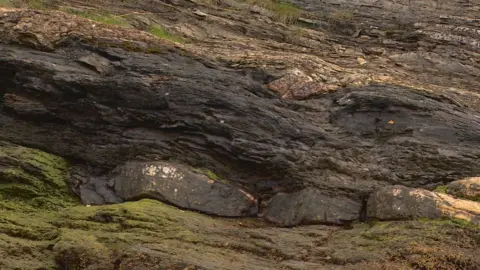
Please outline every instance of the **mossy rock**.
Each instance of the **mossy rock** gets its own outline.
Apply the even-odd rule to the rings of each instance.
[[[68,179],[69,164],[66,160],[57,156],[38,150],[16,145],[9,143],[0,141],[0,209],[4,209],[26,211],[36,211],[39,209],[54,210],[78,204],[78,201],[69,190]]]
[[[87,269],[113,269],[113,265],[110,261],[111,255],[110,250],[102,244],[97,241],[96,237],[86,232],[78,230],[62,229],[61,231],[60,238],[53,248],[53,250],[56,254],[55,258],[58,264],[64,269],[76,270]]]

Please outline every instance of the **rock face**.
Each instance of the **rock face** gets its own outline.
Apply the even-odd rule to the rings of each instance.
[[[385,220],[396,220],[417,218],[421,217],[426,218],[443,218],[441,217],[463,219],[473,223],[480,224],[480,203],[467,200],[456,199],[448,195],[420,189],[414,189],[401,186],[391,186],[382,188],[372,194],[367,203],[367,217]]]
[[[3,97],[0,118],[0,139],[48,151],[76,161],[79,165],[86,165],[84,181],[73,186],[76,192],[87,192],[91,202],[99,203],[117,202],[113,193],[106,197],[97,193],[97,187],[109,190],[107,175],[110,170],[129,161],[175,160],[182,164],[209,169],[222,175],[232,183],[266,202],[280,189],[289,194],[309,186],[335,205],[354,205],[347,219],[354,213],[367,194],[380,186],[400,183],[412,187],[428,186],[480,173],[478,162],[480,155],[480,118],[477,111],[449,102],[434,94],[392,85],[374,85],[357,88],[345,88],[307,100],[284,100],[264,86],[262,81],[219,63],[210,62],[169,47],[159,54],[148,54],[117,48],[94,46],[80,39],[66,48],[61,46],[52,52],[40,52],[34,49],[5,44],[0,44],[0,93]],[[306,207],[305,219],[321,220],[315,217],[325,212]],[[286,213],[294,213],[299,205],[279,203]],[[23,15],[11,11],[0,19],[6,20]],[[328,223],[343,218],[335,215],[327,218]],[[231,209],[244,209],[243,203]]]
[[[470,177],[472,178],[468,178],[452,182],[447,186],[447,190],[448,194],[449,194],[467,199],[478,201],[480,201],[480,177]]]
[[[302,21],[297,24],[283,24],[278,13],[293,11],[289,4],[266,7],[252,6],[250,1],[158,0],[154,1],[12,1],[16,4],[36,5],[41,2],[65,11],[0,10],[0,269],[85,269],[96,270],[131,269],[260,269],[479,269],[479,240],[478,204],[411,187],[431,187],[480,173],[480,84],[478,0],[442,3],[432,0],[404,1],[290,0],[310,12],[301,11]],[[352,222],[366,213],[379,219],[447,218],[433,221],[424,219],[365,223]],[[228,183],[209,178],[190,169],[199,168],[221,174]],[[248,194],[255,195],[261,210],[259,214],[275,224],[243,216],[257,213],[257,203]],[[178,209],[168,204],[205,213],[240,218],[226,219]],[[74,192],[82,198],[82,206],[68,190],[67,178]],[[340,224],[349,226],[324,226],[315,223]],[[69,12],[102,22],[72,16]],[[105,21],[129,27],[104,25]],[[175,44],[175,34],[183,35]],[[368,203],[363,202],[374,190]]]
[[[244,191],[233,186],[216,181],[205,176],[194,172],[182,165],[163,162],[153,162],[147,163],[135,162],[131,162],[114,169],[114,176],[108,181],[114,184],[115,193],[124,200],[135,200],[143,198],[157,199],[177,206],[186,209],[198,210],[204,213],[222,216],[235,217],[256,215],[258,210],[256,198]]]
[[[350,222],[359,218],[362,205],[352,200],[338,199],[321,193],[317,190],[308,188],[301,191],[290,194],[280,193],[273,197],[266,210],[264,216],[267,220],[285,226],[292,226],[300,224],[312,224],[316,223],[333,224],[342,224]]]

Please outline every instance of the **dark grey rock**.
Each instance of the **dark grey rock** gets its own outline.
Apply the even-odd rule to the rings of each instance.
[[[312,224],[316,223],[339,224],[344,224],[359,218],[361,210],[361,204],[347,198],[330,196],[320,193],[317,189],[308,188],[297,192],[289,194],[281,193],[275,195],[264,213],[264,217],[268,220],[283,226],[292,226],[300,224]]]
[[[92,68],[98,72],[103,75],[107,75],[113,72],[115,70],[114,69],[110,62],[106,59],[96,54],[92,53],[91,52],[90,54],[83,56],[78,59],[78,62],[82,63]]]
[[[86,205],[103,205],[105,204],[105,200],[100,196],[98,192],[90,187],[83,187],[81,188],[80,189],[80,194],[81,202]]]
[[[288,193],[310,187],[321,195],[325,191],[334,199],[333,205],[346,205],[356,212],[364,196],[381,186],[400,184],[411,187],[422,187],[480,174],[480,119],[478,111],[460,106],[447,98],[398,86],[380,85],[343,89],[303,101],[283,100],[264,87],[264,81],[259,82],[241,72],[173,51],[153,55],[78,45],[56,52],[39,52],[32,49],[1,44],[0,52],[0,95],[6,97],[0,115],[0,139],[47,151],[106,172],[129,161],[174,160],[178,163],[212,170],[230,180],[233,186],[241,186],[265,201],[280,191]],[[107,76],[79,63],[77,57],[96,52],[117,67]],[[319,217],[307,213],[305,218],[288,218],[285,223],[317,221],[337,222],[335,216]],[[106,183],[91,188],[107,202],[116,202],[116,194],[105,195],[111,187]],[[95,177],[104,182],[106,177],[100,173],[86,176],[73,187],[77,193]],[[277,203],[275,209],[310,209],[315,206]],[[314,203],[321,200],[314,196]]]
[[[126,200],[134,200],[142,198],[150,198],[155,199],[175,205],[182,208],[196,210],[209,214],[231,217],[249,216],[256,215],[258,210],[257,201],[253,196],[242,190],[233,186],[210,179],[204,175],[193,172],[187,167],[182,165],[164,162],[130,162],[115,169],[112,179],[115,183],[115,193],[122,198]]]

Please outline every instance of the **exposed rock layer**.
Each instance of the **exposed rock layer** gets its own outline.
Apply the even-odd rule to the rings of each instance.
[[[365,196],[376,187],[389,184],[401,184],[413,187],[425,187],[480,173],[477,161],[480,156],[480,118],[476,112],[451,104],[442,102],[439,97],[410,89],[388,85],[345,89],[307,101],[288,101],[280,99],[257,82],[217,64],[206,65],[189,57],[174,52],[152,55],[129,52],[119,49],[107,49],[79,46],[50,53],[8,45],[0,45],[0,63],[3,98],[3,112],[0,116],[0,138],[59,154],[95,168],[109,170],[130,160],[174,160],[196,167],[207,168],[225,177],[235,184],[245,188],[261,199],[280,189],[289,193],[310,185],[326,198],[331,196],[338,200],[362,202]],[[76,61],[93,53],[115,67],[115,71],[107,76]],[[93,177],[103,176],[99,170]]]

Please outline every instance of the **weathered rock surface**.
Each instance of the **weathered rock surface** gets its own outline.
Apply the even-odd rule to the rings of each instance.
[[[470,177],[472,178],[468,178],[460,180],[454,181],[447,185],[447,193],[455,196],[471,200],[480,201],[480,177]]]
[[[247,216],[256,215],[258,210],[257,201],[253,196],[244,191],[233,186],[210,179],[206,176],[195,172],[183,165],[164,162],[151,162],[147,163],[137,162],[131,162],[114,169],[114,175],[108,180],[114,185],[115,193],[124,200],[130,201],[145,198],[157,199],[185,209],[197,210],[209,214],[231,217]]]
[[[384,187],[373,193],[370,197],[367,204],[367,217],[385,220],[395,220],[421,218],[452,218],[463,219],[476,224],[480,224],[480,203],[468,200],[456,199],[451,196],[444,194],[421,189],[414,189],[401,186],[393,186],[391,187]]]
[[[275,20],[276,13],[233,0],[211,1],[198,0],[150,1],[65,1],[58,8],[81,15],[111,12],[126,20],[131,28],[108,26],[60,12],[0,10],[0,139],[10,141],[0,155],[0,269],[199,269],[479,269],[479,227],[456,219],[358,223],[350,221],[365,212],[364,201],[375,188],[395,184],[430,188],[465,177],[479,175],[479,72],[477,0],[461,4],[463,17],[453,16],[458,2],[452,1],[431,9],[437,1],[423,0],[414,2],[404,1],[296,1],[303,8],[313,11],[302,15],[305,25],[286,25]],[[117,166],[116,180],[126,164],[155,163],[160,160],[211,170],[229,180],[231,184],[258,197],[266,218],[281,225],[293,226],[305,223],[348,223],[344,228],[316,225],[288,228],[271,227],[259,220],[211,218],[150,200],[123,203],[110,173]],[[441,217],[473,217],[471,206],[440,196]],[[156,24],[193,42],[175,45],[146,32]],[[65,185],[69,170],[72,187],[85,204],[115,204],[85,207],[77,204]],[[243,200],[228,207],[230,213],[237,211]],[[46,162],[25,153],[41,153]],[[156,188],[152,197],[164,199]],[[23,146],[41,149],[60,157]]]
[[[359,218],[362,206],[361,203],[351,200],[341,199],[337,199],[331,196],[320,193],[317,189],[308,188],[301,191],[289,194],[279,193],[274,196],[268,206],[263,216],[269,221],[286,226],[292,226],[300,224],[312,224],[316,223],[333,224],[343,224],[351,222]]]
[[[214,171],[265,202],[280,190],[289,194],[309,186],[323,193],[322,200],[332,200],[326,205],[360,205],[365,197],[377,187],[394,184],[422,187],[480,174],[478,160],[480,153],[480,118],[477,111],[459,105],[433,93],[391,85],[377,85],[342,89],[307,100],[284,100],[264,86],[262,81],[219,63],[209,62],[168,46],[160,54],[147,54],[123,49],[92,45],[97,37],[93,36],[84,42],[78,36],[75,43],[59,45],[54,52],[40,52],[34,49],[8,44],[0,44],[0,80],[3,97],[0,118],[0,138],[60,155],[87,166],[85,179],[74,185],[76,192],[88,192],[92,204],[117,202],[113,191],[106,182],[110,170],[129,161],[174,160],[179,163]],[[6,12],[0,19],[13,22],[0,24],[4,28],[15,27],[15,19],[28,15],[30,11]],[[282,203],[281,209],[293,214],[299,205]],[[306,207],[304,216],[313,218],[320,214],[313,207]],[[282,213],[271,210],[270,220],[283,220]],[[53,20],[55,13],[38,18]],[[98,194],[96,187],[100,188],[109,195]]]

